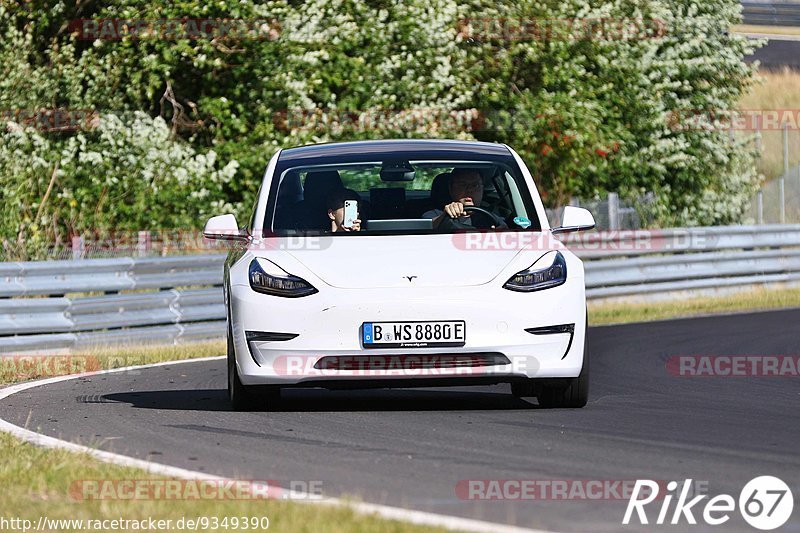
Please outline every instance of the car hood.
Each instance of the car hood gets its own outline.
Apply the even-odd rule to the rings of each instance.
[[[448,287],[481,285],[492,281],[520,254],[526,254],[531,263],[523,264],[520,269],[526,268],[547,251],[536,246],[512,247],[505,249],[469,249],[462,245],[464,234],[456,235],[368,236],[319,237],[317,241],[318,246],[307,246],[302,249],[284,250],[326,283],[341,288]]]

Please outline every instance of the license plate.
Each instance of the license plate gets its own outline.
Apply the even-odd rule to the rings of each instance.
[[[362,343],[365,348],[420,347],[452,347],[465,346],[465,321],[461,321],[387,322],[365,322],[362,326]]]

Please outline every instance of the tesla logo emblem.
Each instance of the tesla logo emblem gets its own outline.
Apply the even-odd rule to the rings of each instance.
[[[410,282],[411,282],[418,277],[416,276],[403,276]]]

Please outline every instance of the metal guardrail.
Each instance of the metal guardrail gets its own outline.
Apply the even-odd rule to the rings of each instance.
[[[224,308],[221,288],[179,291],[174,290],[137,294],[115,294],[98,297],[78,298],[14,299],[0,300],[0,352],[33,349],[63,349],[134,341],[169,342],[218,338],[224,335]]]
[[[689,291],[712,290],[726,291],[744,287],[785,283],[792,284],[800,281],[800,225],[758,225],[754,226],[733,226],[585,233],[566,236],[565,243],[585,261],[587,299],[600,300],[664,297],[685,297]]]
[[[132,343],[174,343],[223,338],[225,333],[225,313],[221,286],[224,254],[165,258],[134,258],[99,260],[56,261],[41,263],[0,263],[0,353],[24,353],[38,351],[81,349],[93,346]],[[591,300],[667,297],[700,290],[727,290],[757,285],[800,282],[800,225],[767,226],[763,225],[575,234],[564,237],[569,247],[585,260],[587,296]]]
[[[583,259],[589,260],[661,254],[690,253],[699,253],[724,250],[767,248],[800,247],[800,225],[775,225],[730,226],[687,228],[678,228],[659,230],[628,230],[569,234],[562,240]]]
[[[745,24],[760,25],[785,26],[800,26],[800,3],[782,2],[751,2],[741,2],[742,8],[743,21]]]
[[[214,285],[220,283],[220,273],[225,256],[217,255],[158,258],[130,258],[87,260],[72,260],[37,262],[18,262],[0,263],[0,297],[13,297],[43,295],[58,295],[83,292],[115,292],[129,290],[154,289],[185,286],[189,279],[194,286]]]
[[[222,338],[225,332],[223,299],[221,286],[224,255],[202,255],[162,258],[131,258],[63,261],[0,263],[0,353],[80,349],[94,346],[133,343],[173,343]]]

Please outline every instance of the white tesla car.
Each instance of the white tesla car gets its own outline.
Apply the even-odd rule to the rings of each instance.
[[[533,179],[519,156],[508,146],[492,143],[434,140],[398,140],[324,144],[281,150],[270,159],[252,217],[242,230],[232,214],[210,218],[204,231],[206,238],[236,241],[225,265],[224,291],[228,314],[228,366],[230,399],[235,410],[267,405],[279,398],[282,387],[370,388],[510,383],[514,395],[536,397],[542,407],[583,407],[588,400],[588,370],[584,273],[582,262],[552,235],[593,228],[594,220],[589,211],[567,206],[561,227],[551,229]]]

